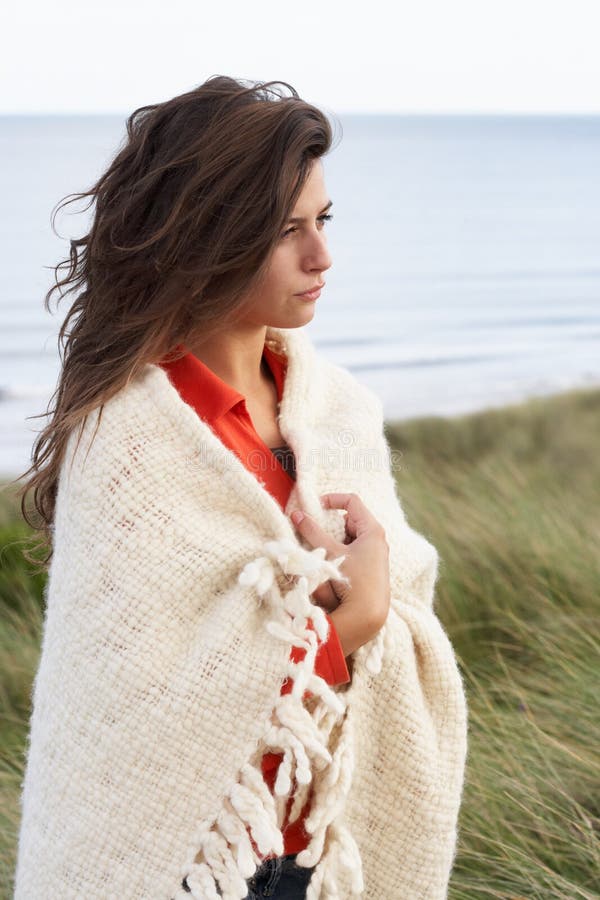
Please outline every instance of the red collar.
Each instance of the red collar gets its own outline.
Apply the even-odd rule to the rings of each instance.
[[[189,351],[181,358],[174,361],[161,360],[159,364],[165,370],[184,401],[194,408],[198,415],[207,422],[214,422],[223,416],[239,403],[245,403],[245,397],[219,377],[195,355]],[[275,379],[278,399],[281,400],[288,359],[283,355],[278,354],[265,345],[263,351],[263,355]],[[186,349],[184,345],[180,344],[174,350]]]

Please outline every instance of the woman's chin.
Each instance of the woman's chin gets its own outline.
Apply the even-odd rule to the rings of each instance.
[[[276,316],[270,316],[268,320],[268,325],[272,327],[283,328],[293,328],[300,327],[313,319],[315,314],[316,301],[309,302],[305,301],[301,301],[293,306],[295,308],[283,310]]]
[[[308,301],[300,299],[300,304],[301,304],[295,312],[295,318],[299,318],[304,322],[310,321],[314,317],[316,309],[316,300]]]

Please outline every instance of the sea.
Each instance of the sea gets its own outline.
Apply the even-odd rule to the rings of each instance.
[[[323,162],[333,218],[327,225],[332,262],[312,320],[305,326],[318,350],[380,395],[386,419],[405,420],[424,415],[453,416],[581,387],[600,387],[600,116],[492,115],[332,115],[334,146]],[[53,267],[69,255],[69,239],[86,233],[91,214],[82,203],[72,204],[51,223],[51,212],[66,195],[89,189],[125,140],[125,116],[0,116],[0,256],[3,273],[0,294],[0,475],[13,478],[29,467],[32,442],[42,427],[60,368],[57,333],[71,301],[69,297],[45,311],[43,297],[53,281]]]

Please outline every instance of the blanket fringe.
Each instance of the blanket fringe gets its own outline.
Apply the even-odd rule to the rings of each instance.
[[[327,561],[324,547],[307,551],[296,542],[286,539],[264,543],[264,554],[243,566],[237,582],[255,589],[260,601],[266,600],[272,617],[265,626],[274,637],[306,650],[303,660],[288,663],[287,672],[293,679],[292,691],[279,697],[271,713],[257,752],[241,769],[225,798],[215,823],[200,823],[190,844],[181,873],[181,885],[171,900],[194,897],[198,900],[243,900],[247,895],[247,882],[267,855],[283,856],[284,847],[282,829],[287,804],[296,784],[289,822],[297,820],[313,787],[313,799],[305,827],[311,836],[308,846],[296,857],[299,865],[315,867],[307,892],[307,900],[340,900],[337,875],[340,868],[348,869],[353,895],[359,896],[363,890],[362,867],[359,850],[342,817],[354,770],[354,760],[351,723],[344,694],[337,694],[314,670],[318,644],[327,637],[329,625],[324,611],[310,600],[310,594],[326,579],[349,582],[339,568],[345,557]],[[262,756],[268,751],[284,753],[272,794],[264,780],[261,767]],[[366,663],[370,671],[381,667],[383,640],[382,631],[371,644]],[[298,579],[282,597],[276,577],[276,564],[287,575]],[[340,730],[334,754],[328,749],[334,728]],[[307,690],[314,696],[311,712],[301,700]],[[310,616],[315,630],[306,626]]]

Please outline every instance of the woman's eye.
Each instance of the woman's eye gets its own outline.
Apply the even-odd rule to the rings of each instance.
[[[316,219],[324,224],[327,221],[331,220],[333,218],[333,214],[324,214],[320,216]],[[291,233],[297,231],[297,227],[293,226],[288,229],[282,233],[281,237],[284,238]]]

